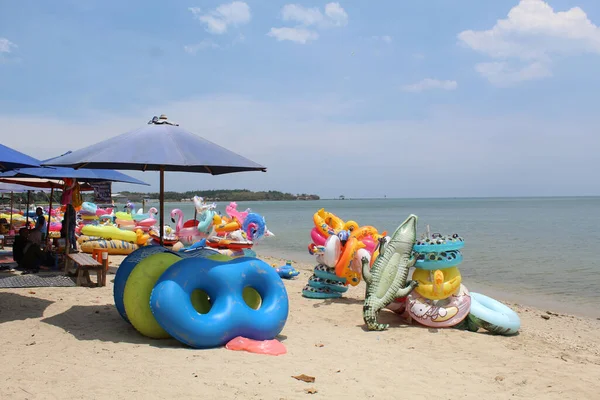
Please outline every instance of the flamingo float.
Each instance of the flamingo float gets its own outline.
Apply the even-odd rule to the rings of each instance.
[[[173,209],[171,212],[171,219],[175,224],[175,216],[177,216],[176,228],[175,233],[179,239],[180,242],[186,246],[188,246],[200,240],[205,237],[195,226],[189,227],[184,227],[183,221],[184,213],[179,209]]]

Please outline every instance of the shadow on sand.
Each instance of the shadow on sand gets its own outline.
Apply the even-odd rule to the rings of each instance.
[[[122,318],[112,303],[105,305],[74,306],[62,313],[40,320],[43,322],[55,326],[64,330],[72,335],[79,340],[97,340],[116,343],[121,342],[136,344],[145,344],[156,347],[163,348],[179,348],[183,345],[175,339],[154,339],[146,337],[137,332],[133,326],[122,319]]]
[[[115,307],[111,304],[106,305],[74,306],[62,313],[40,320],[43,322],[58,327],[69,333],[79,340],[97,340],[116,343],[122,342],[134,344],[143,344],[159,348],[191,348],[173,338],[167,339],[154,339],[146,337],[141,334],[130,324],[122,319]],[[283,335],[279,335],[275,338],[281,342],[286,340],[287,336]]]
[[[6,292],[0,292],[0,324],[6,322],[22,320],[33,318],[41,318],[45,310],[53,301],[28,296],[24,296],[16,293]]]

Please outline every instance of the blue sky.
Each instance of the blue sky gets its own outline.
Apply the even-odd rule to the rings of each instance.
[[[390,197],[520,196],[525,195],[600,195],[593,162],[598,159],[600,118],[597,113],[600,61],[600,2],[588,0],[434,1],[421,2],[385,1],[296,2],[276,1],[135,1],[65,0],[52,2],[3,2],[0,17],[0,128],[2,143],[39,158],[53,157],[67,150],[74,150],[144,125],[152,116],[164,113],[183,127],[268,167],[268,173],[247,173],[216,177],[198,174],[167,173],[167,190],[238,188],[316,193],[323,196]],[[158,174],[125,172],[144,180],[157,188]],[[119,185],[116,189],[141,189]]]

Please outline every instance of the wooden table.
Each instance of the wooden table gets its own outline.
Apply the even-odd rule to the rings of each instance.
[[[88,255],[84,253],[73,253],[66,256],[76,265],[77,284],[79,287],[84,276],[89,286],[94,285],[90,278],[89,271],[96,271],[97,277],[97,281],[96,286],[106,286],[106,267],[104,265]],[[66,272],[68,269],[67,265],[65,265]]]

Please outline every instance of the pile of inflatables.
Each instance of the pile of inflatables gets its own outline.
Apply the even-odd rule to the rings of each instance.
[[[203,246],[210,247],[230,256],[245,256],[244,249],[249,249],[264,237],[273,236],[266,226],[264,217],[248,209],[243,212],[237,211],[237,204],[233,202],[226,207],[227,216],[222,216],[216,210],[216,204],[206,204],[201,197],[195,196],[194,201],[197,216],[193,219],[185,221],[183,210],[173,209],[170,214],[172,222],[176,224],[175,230],[167,225],[163,226],[163,243],[167,246],[177,246],[177,249],[189,247],[202,241]],[[145,214],[141,208],[136,212],[134,203],[128,203],[123,211],[116,212],[113,208],[101,209],[92,203],[84,202],[79,211],[81,218],[76,229],[79,243],[83,252],[91,253],[96,249],[105,249],[111,254],[129,254],[143,246],[159,243],[160,237],[156,214],[158,210],[153,207]]]
[[[417,240],[416,235],[417,216],[412,215],[397,228],[393,235],[380,242],[379,254],[370,268],[368,258],[362,259],[364,277],[367,287],[363,312],[363,318],[369,330],[382,330],[387,328],[387,324],[378,324],[377,315],[382,308],[386,307],[413,321],[432,328],[454,327],[476,331],[481,327],[495,334],[511,335],[520,329],[520,319],[514,311],[500,302],[478,293],[469,292],[463,284],[458,265],[464,260],[461,250],[464,246],[464,239],[457,234],[445,235],[427,233]],[[410,270],[415,267],[411,277]]]
[[[314,227],[311,231],[312,242],[308,247],[309,253],[316,256],[318,264],[308,282],[302,291],[303,296],[317,299],[341,297],[348,289],[348,285],[357,286],[361,280],[361,259],[365,257],[370,260],[376,252],[378,240],[386,234],[381,234],[372,226],[360,226],[354,221],[345,222],[335,215],[320,208],[313,216]]]
[[[196,348],[207,348],[225,345],[232,339],[240,337],[261,341],[274,339],[282,330],[286,322],[289,310],[287,291],[276,270],[260,259],[250,257],[232,258],[210,249],[176,253],[160,246],[146,246],[135,251],[125,258],[116,273],[114,283],[114,299],[116,307],[121,316],[143,335],[154,339],[174,338],[187,345]]]

